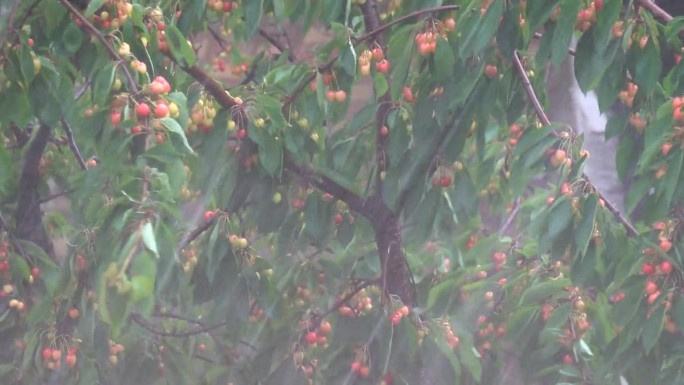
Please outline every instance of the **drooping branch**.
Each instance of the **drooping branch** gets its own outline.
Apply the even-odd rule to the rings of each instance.
[[[93,36],[102,43],[112,60],[122,63],[123,59],[118,53],[104,35],[91,23],[67,0],[58,0],[71,14],[78,19],[87,30],[89,34]],[[139,91],[138,87],[133,78],[127,66],[124,65],[120,67],[124,74],[128,82],[129,87],[133,94],[137,94]]]
[[[146,320],[141,314],[133,313],[129,318],[135,323],[144,329],[153,334],[164,337],[176,337],[181,338],[206,333],[224,326],[229,322],[227,321],[223,321],[213,325],[204,325],[199,321],[191,320],[184,318],[166,316],[166,317],[180,320],[197,325],[198,327],[179,332],[173,332],[164,330],[159,328],[156,323]]]
[[[78,147],[75,141],[71,127],[66,118],[62,118],[61,121],[64,130],[66,134],[68,143],[70,148],[76,159],[79,165],[83,170],[87,169],[86,163],[82,156]]]
[[[513,56],[513,63],[525,89],[527,95],[538,117],[542,124],[547,125],[551,123],[540,102],[526,73],[518,52],[516,51]],[[630,237],[634,237],[638,236],[638,231],[631,223],[609,199],[598,189],[596,185],[592,184],[587,175],[583,172],[582,177],[592,188],[597,194],[599,198],[605,202],[605,206],[613,215],[619,223],[621,223]],[[554,135],[560,135],[560,133],[554,131]]]
[[[456,10],[460,9],[460,5],[447,5],[443,6],[440,6],[422,9],[408,14],[391,21],[383,25],[374,27],[371,31],[359,37],[352,37],[352,40],[356,42],[356,43],[368,40],[379,34],[392,26],[412,18],[418,17],[427,13],[438,12],[443,11]]]

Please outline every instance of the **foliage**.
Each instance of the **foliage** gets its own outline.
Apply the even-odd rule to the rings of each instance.
[[[664,66],[660,54],[680,45],[681,18],[662,25],[648,10],[614,1],[553,0],[373,1],[306,0],[192,1],[9,1],[0,22],[0,130],[5,145],[0,146],[0,282],[0,377],[3,383],[201,384],[360,383],[618,383],[620,373],[632,383],[680,383],[684,364],[681,227],[684,197],[682,121],[684,66]],[[573,34],[580,37],[575,54],[577,79],[583,90],[595,90],[604,109],[617,101],[625,107],[611,116],[605,136],[620,138],[616,172],[633,181],[625,205],[640,214],[634,226],[608,203],[580,171],[588,155],[571,129],[544,120],[546,62],[556,65],[566,58]],[[281,38],[266,27],[270,22],[313,34],[330,31],[305,61],[302,43]],[[195,49],[208,30],[224,52],[210,64]],[[61,210],[44,209],[55,193],[67,204]],[[219,82],[227,65],[236,76]],[[66,254],[52,246],[56,241],[66,243]],[[270,44],[254,43],[260,35]]]

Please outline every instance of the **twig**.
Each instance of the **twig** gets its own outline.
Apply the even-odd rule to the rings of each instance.
[[[259,28],[259,34],[282,53],[285,53],[287,50],[287,57],[290,62],[296,62],[296,58],[291,50],[286,47],[278,40],[274,37],[269,34],[268,32],[261,28]]]
[[[95,36],[104,46],[109,55],[114,61],[123,62],[123,60],[103,34],[94,26],[67,0],[58,0],[66,9],[78,19],[91,35]],[[127,66],[120,66],[129,84],[129,87],[133,94],[138,94],[139,90]]]
[[[387,150],[388,138],[382,135],[382,128],[391,109],[391,96],[388,89],[381,95],[377,95],[377,89],[374,88],[378,104],[375,120],[376,126],[376,133],[375,160],[376,166],[375,189],[373,193],[377,196],[382,196],[383,192],[383,175],[390,163],[394,159],[390,159]],[[391,22],[380,27],[380,20],[375,0],[367,0],[361,7],[366,28],[372,31],[363,37],[372,38],[382,47],[385,46],[385,40],[381,32],[393,23]],[[428,12],[426,9],[420,13]],[[406,15],[413,17],[415,14]],[[395,21],[400,22],[402,18]]]
[[[637,3],[642,7],[647,10],[657,18],[664,22],[664,23],[668,23],[673,20],[673,16],[668,13],[650,0],[637,0]]]
[[[522,81],[523,85],[536,113],[543,125],[550,125],[551,123],[544,111],[542,106],[538,99],[530,81],[526,74],[525,69],[520,58],[518,51],[515,51],[513,55],[513,62],[518,74]],[[599,198],[604,201],[606,207],[613,215],[625,228],[629,237],[637,237],[639,233],[636,229],[630,222],[610,200],[606,198],[604,194],[590,181],[587,175],[584,172],[581,176],[596,192]],[[560,135],[560,133],[554,131],[554,135]]]
[[[56,193],[52,194],[39,200],[39,203],[42,204],[57,198],[73,193],[77,189],[69,189]]]
[[[207,28],[211,35],[217,42],[220,46],[223,51],[226,51],[227,49],[225,41],[213,28],[209,27]]]
[[[506,232],[511,225],[515,218],[520,208],[520,204],[521,200],[520,198],[517,198],[512,209],[503,225],[499,231],[499,237],[502,237]]]
[[[537,39],[541,39],[543,36],[544,35],[540,32],[535,32],[533,36],[533,38]],[[576,52],[576,50],[572,48],[568,48],[568,54],[572,55],[570,56],[575,56]]]
[[[336,301],[332,306],[322,313],[314,315],[308,323],[304,329],[302,333],[302,337],[308,331],[316,329],[325,318],[337,310],[345,304],[358,293],[362,290],[369,286],[378,284],[381,281],[377,278],[374,279],[366,280],[354,287],[351,291],[341,298]]]
[[[223,321],[217,324],[209,326],[204,326],[180,332],[169,332],[161,329],[144,319],[142,315],[134,312],[130,317],[132,321],[146,330],[156,335],[166,337],[187,337],[199,334],[207,333],[213,330],[227,325],[228,321]],[[196,323],[200,321],[195,321],[192,323]]]
[[[401,17],[391,21],[359,37],[352,37],[351,39],[358,43],[369,39],[382,32],[388,28],[392,26],[414,17],[420,16],[427,13],[452,10],[456,10],[460,9],[460,5],[447,5],[443,6],[439,6],[435,7],[427,8],[413,12]]]
[[[85,162],[75,141],[71,127],[66,118],[62,118],[61,121],[64,130],[66,134],[69,146],[77,161],[82,170],[86,170],[87,168],[86,162]]]

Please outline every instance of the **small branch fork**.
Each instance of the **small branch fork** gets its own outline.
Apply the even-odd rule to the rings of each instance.
[[[516,51],[513,56],[513,62],[516,69],[526,91],[527,95],[530,100],[536,113],[542,124],[546,125],[550,125],[551,123],[542,106],[525,71],[524,65],[522,63],[519,52]],[[623,215],[611,201],[607,199],[603,193],[593,184],[592,184],[587,175],[583,172],[582,177],[596,192],[599,198],[605,202],[605,206],[622,225],[626,229],[627,233],[630,237],[634,237],[638,236],[638,232],[628,219]],[[560,135],[560,133],[554,131],[554,135]]]

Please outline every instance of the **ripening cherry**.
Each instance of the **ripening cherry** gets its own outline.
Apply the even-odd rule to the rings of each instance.
[[[343,90],[337,90],[335,93],[335,100],[338,102],[343,102],[345,101],[347,96],[345,91]]]
[[[52,356],[52,349],[46,347],[42,350],[42,354],[41,354],[44,361],[48,361],[51,360]]]
[[[350,368],[353,373],[358,373],[360,370],[362,366],[362,364],[358,361],[354,360],[356,361],[352,361]]]
[[[381,73],[386,74],[389,72],[390,68],[390,63],[387,59],[383,59],[377,62],[376,63],[376,70]]]
[[[403,91],[403,96],[405,101],[409,103],[411,103],[416,100],[415,99],[410,86],[404,86]]]
[[[383,125],[380,129],[379,132],[382,137],[388,137],[389,133],[389,130],[387,126]]]
[[[672,247],[672,242],[668,241],[670,240],[662,239],[664,240],[661,240],[659,245],[660,249],[666,253],[670,251]]]
[[[160,102],[155,105],[154,112],[155,116],[156,116],[160,118],[167,117],[169,114],[169,106],[164,102]]]
[[[498,74],[498,70],[497,66],[492,64],[489,64],[485,66],[485,75],[489,78],[491,79],[497,76]]]
[[[372,56],[374,60],[379,61],[383,60],[384,58],[384,53],[381,47],[374,47],[372,51]]]
[[[73,368],[76,364],[77,362],[77,358],[75,354],[68,354],[65,361],[67,365]]]
[[[316,344],[318,337],[316,333],[312,331],[310,331],[305,335],[305,339],[307,343],[311,345]]]
[[[336,101],[336,91],[332,90],[327,90],[326,93],[326,99],[331,103]]]
[[[207,221],[211,220],[215,216],[215,212],[210,210],[206,210],[203,216],[205,221]]]
[[[122,115],[120,111],[113,111],[111,112],[110,113],[110,119],[111,123],[113,126],[117,126],[121,123]]]
[[[441,186],[446,188],[452,184],[452,177],[448,175],[443,175],[440,180]]]
[[[664,142],[661,148],[661,152],[663,155],[667,155],[670,151],[673,146],[673,144],[669,142],[666,142],[665,144]]]
[[[672,271],[672,266],[671,262],[667,261],[663,261],[660,265],[660,269],[662,273],[666,275],[671,273]]]
[[[644,290],[645,293],[650,295],[658,291],[658,287],[656,283],[650,279],[646,281],[646,282]]]
[[[143,102],[136,107],[136,112],[138,116],[139,117],[143,118],[149,116],[151,110],[148,104]]]
[[[369,369],[368,366],[362,366],[359,370],[358,372],[359,376],[363,378],[367,377],[369,373]]]
[[[650,263],[647,262],[642,265],[642,270],[643,274],[647,275],[651,275],[655,273],[655,269],[654,266]]]

